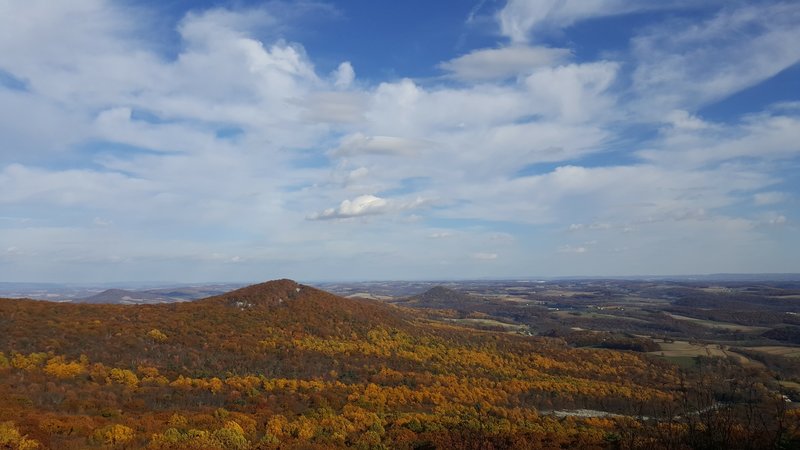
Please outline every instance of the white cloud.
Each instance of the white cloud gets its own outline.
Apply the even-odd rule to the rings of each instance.
[[[645,10],[678,7],[692,2],[668,0],[656,2],[645,0],[509,0],[503,9],[499,12],[497,17],[502,34],[510,38],[512,42],[527,42],[531,36],[567,27],[581,20],[625,14]]]
[[[348,173],[347,178],[348,183],[356,181],[365,177],[369,174],[369,170],[365,167],[359,167],[354,169]]]
[[[310,122],[324,122],[332,124],[342,124],[357,123],[363,121],[363,115],[366,108],[367,96],[359,92],[312,92],[308,93],[303,100],[293,102],[305,108],[303,118]]]
[[[800,152],[800,116],[760,114],[748,117],[738,124],[697,127],[685,127],[663,130],[663,138],[656,148],[640,151],[638,155],[647,160],[661,164],[677,165],[693,167],[745,158],[756,158],[768,160],[777,160],[797,156]]]
[[[787,222],[787,218],[783,215],[776,215],[768,220],[769,225],[782,225],[786,223]]]
[[[477,253],[472,254],[472,258],[476,260],[483,261],[492,261],[497,260],[499,256],[497,253],[479,252]]]
[[[766,192],[760,192],[753,195],[753,199],[755,204],[760,206],[765,205],[771,205],[780,203],[786,201],[788,197],[787,193],[782,192],[772,191]]]
[[[333,73],[334,79],[334,85],[338,88],[343,89],[349,87],[353,82],[355,78],[355,72],[350,62],[343,62],[338,66],[337,70]]]
[[[342,201],[338,207],[334,208],[328,208],[320,212],[312,214],[306,217],[311,220],[346,219],[365,216],[381,215],[392,212],[396,213],[426,207],[433,203],[431,200],[420,197],[405,200],[397,198],[393,199],[387,199],[368,194],[355,197],[351,200],[347,199]]]
[[[356,133],[344,137],[337,148],[332,153],[337,156],[344,156],[360,154],[393,155],[404,155],[408,156],[413,155],[430,144],[426,142],[391,136],[367,136],[361,133]]]
[[[525,79],[526,85],[534,100],[538,103],[546,105],[548,113],[571,121],[589,118],[596,119],[598,114],[608,114],[614,107],[613,97],[605,95],[607,90],[615,79],[619,66],[616,62],[602,61],[597,63],[575,64],[537,70]]]
[[[510,38],[514,42],[526,42],[532,32],[544,31],[548,28],[568,26],[579,20],[595,16],[612,15],[624,5],[624,1],[616,0],[568,1],[546,0],[510,0],[503,9],[499,12],[498,17],[502,33]]]
[[[595,223],[583,224],[582,223],[576,224],[570,224],[567,230],[572,232],[586,230],[608,230],[614,228],[613,224],[607,223],[603,223],[593,222]]]
[[[565,245],[558,248],[558,252],[561,253],[573,253],[580,254],[585,253],[588,251],[587,247],[583,246],[582,246]]]
[[[431,239],[443,239],[453,237],[453,233],[444,231],[442,232],[438,232],[430,233],[427,237]]]
[[[566,49],[522,46],[513,46],[490,49],[475,50],[452,60],[441,63],[440,67],[451,74],[455,78],[466,81],[486,81],[513,77],[530,72],[537,68],[545,66],[551,66],[566,60],[570,55],[570,51]]]
[[[513,235],[509,233],[503,232],[493,232],[488,235],[489,240],[497,242],[510,243],[516,240]]]
[[[800,61],[800,46],[786,44],[800,41],[800,4],[793,2],[775,2],[777,3],[731,4],[703,23],[681,20],[668,21],[647,30],[632,41],[635,64],[633,75],[634,89],[641,98],[640,113],[657,115],[674,108],[694,108],[718,100],[768,78]]]
[[[682,110],[674,110],[667,114],[666,119],[669,124],[676,129],[689,130],[693,131],[707,129],[712,126],[707,122],[696,116],[689,113],[689,112]]]
[[[362,195],[350,200],[345,200],[336,208],[330,208],[308,217],[313,220],[339,219],[350,218],[368,215],[382,214],[387,212],[388,200],[372,195]]]
[[[95,217],[92,223],[97,226],[104,227],[109,226],[113,224],[113,221],[101,218],[102,217]]]
[[[137,197],[141,194],[155,194],[155,186],[147,181],[128,177],[118,173],[101,173],[85,170],[46,171],[16,164],[12,164],[0,171],[0,204],[21,204],[64,207],[75,206],[86,206],[117,209],[126,208],[130,206],[119,194],[128,195],[128,199]]]

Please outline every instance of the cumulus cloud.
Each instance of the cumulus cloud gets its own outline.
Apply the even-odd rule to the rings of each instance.
[[[580,254],[588,252],[588,248],[585,246],[581,246],[565,245],[559,247],[558,250],[559,253],[571,253]]]
[[[613,228],[613,225],[609,223],[597,222],[586,224],[579,223],[577,224],[573,223],[568,226],[567,230],[572,232],[586,230],[608,230]]]
[[[334,85],[338,88],[343,89],[349,87],[353,82],[355,78],[355,72],[350,62],[344,62],[339,65],[337,69],[334,73]]]
[[[779,214],[771,217],[766,220],[766,223],[773,226],[778,226],[783,225],[787,223],[787,218],[783,215]]]
[[[436,232],[428,234],[427,238],[434,239],[443,239],[453,237],[453,233],[444,231],[442,232]]]
[[[408,199],[389,199],[383,198],[373,195],[360,195],[351,200],[349,199],[343,200],[337,208],[328,208],[318,213],[314,213],[306,218],[313,220],[344,219],[366,216],[379,215],[391,212],[398,212],[407,211],[428,206],[434,203],[429,199],[419,197]]]
[[[613,106],[613,98],[604,94],[615,79],[619,66],[616,62],[602,61],[596,63],[576,64],[547,68],[536,71],[526,78],[525,82],[534,99],[548,106],[548,110],[570,121],[588,118],[596,118],[596,114],[602,111],[607,113]]]
[[[368,215],[382,214],[387,212],[388,200],[372,195],[361,195],[352,200],[346,199],[336,208],[330,208],[309,217],[310,219],[315,220],[337,219],[350,218]]]

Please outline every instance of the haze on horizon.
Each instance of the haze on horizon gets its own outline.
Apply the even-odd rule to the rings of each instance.
[[[432,279],[503,278],[533,276],[800,272],[800,3],[792,1],[577,0],[439,1],[222,1],[174,2],[119,0],[0,0],[0,281],[8,281],[263,280],[283,277],[303,280]]]

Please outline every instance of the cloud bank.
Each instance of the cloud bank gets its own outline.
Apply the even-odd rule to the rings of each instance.
[[[415,79],[402,74],[364,78],[348,58],[322,72],[301,43],[286,39],[279,32],[304,18],[270,4],[254,9],[226,8],[186,11],[163,36],[149,11],[104,0],[80,0],[71,2],[11,1],[0,9],[0,248],[0,270],[8,280],[257,280],[286,275],[300,279],[451,278],[585,274],[600,275],[659,273],[800,271],[796,170],[800,155],[800,108],[786,94],[773,103],[741,106],[727,118],[706,117],[705,109],[796,67],[800,58],[800,6],[794,2],[711,2],[699,13],[691,2],[510,0],[492,15],[501,43],[455,52],[430,69],[436,76]],[[644,12],[659,18],[642,27],[631,27],[624,48],[583,57],[568,33],[577,24]]]

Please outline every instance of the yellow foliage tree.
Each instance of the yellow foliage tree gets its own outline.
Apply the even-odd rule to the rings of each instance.
[[[30,450],[37,449],[41,446],[36,440],[29,439],[18,431],[13,422],[4,422],[0,424],[0,448],[8,448],[18,450]]]
[[[239,424],[233,421],[227,421],[223,427],[223,428],[216,430],[212,433],[212,438],[220,443],[225,450],[245,450],[250,448],[250,443],[245,436],[243,430]]]
[[[41,366],[47,360],[48,356],[46,353],[32,353],[26,356],[26,355],[19,353],[14,353],[12,356],[11,365],[15,368],[25,370],[33,370]]]
[[[273,416],[268,420],[266,428],[266,433],[278,439],[280,439],[284,437],[288,431],[289,423],[288,419],[284,416],[279,414]]]
[[[110,384],[114,383],[123,385],[130,388],[135,388],[139,385],[139,380],[135,373],[130,370],[125,369],[113,368],[109,373],[108,377],[106,381]]]
[[[212,393],[215,394],[219,393],[224,387],[224,383],[219,378],[215,377],[214,377],[209,380],[209,388]]]
[[[168,338],[166,334],[165,334],[161,331],[157,329],[151,329],[147,334],[148,337],[157,342],[165,342]]]
[[[82,374],[86,373],[86,366],[80,362],[74,361],[70,362],[66,362],[64,356],[60,356],[49,359],[43,371],[49,375],[54,376],[60,379],[72,379]]]
[[[123,445],[133,440],[135,436],[135,431],[131,428],[121,424],[116,424],[107,426],[97,430],[94,433],[94,440],[101,442],[106,445],[112,446]]]

